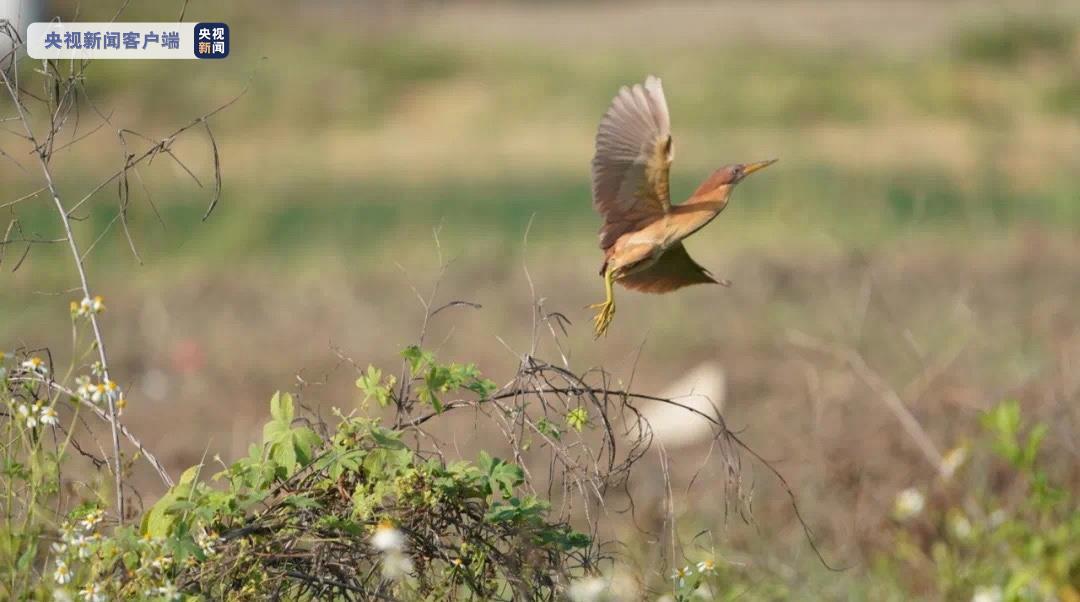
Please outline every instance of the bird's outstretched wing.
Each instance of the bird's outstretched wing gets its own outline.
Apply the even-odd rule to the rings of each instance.
[[[669,187],[669,169],[674,154],[670,130],[670,118],[660,79],[650,75],[643,84],[621,88],[599,124],[592,167],[592,183],[593,205],[605,220],[600,230],[601,248],[606,250],[624,233],[640,228],[671,210]]]
[[[668,249],[651,267],[624,276],[617,281],[628,289],[650,293],[666,293],[692,284],[718,283],[707,270],[698,264],[690,256],[681,242]]]

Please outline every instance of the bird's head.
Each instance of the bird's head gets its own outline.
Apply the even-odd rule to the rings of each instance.
[[[707,194],[711,196],[719,196],[725,198],[738,183],[748,176],[778,161],[778,159],[769,160],[743,164],[741,163],[727,165],[715,171],[699,188],[695,195]]]

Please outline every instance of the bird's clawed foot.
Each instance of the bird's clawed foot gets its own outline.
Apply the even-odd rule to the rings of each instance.
[[[609,300],[604,302],[587,306],[591,309],[597,309],[599,310],[594,319],[594,338],[598,338],[606,333],[615,313],[615,304],[613,300]]]

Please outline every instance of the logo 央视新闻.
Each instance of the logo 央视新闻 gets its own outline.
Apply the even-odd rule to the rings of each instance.
[[[230,49],[229,28],[227,24],[218,22],[219,23],[197,23],[195,27],[194,52],[196,58],[203,59],[219,59],[227,57]]]

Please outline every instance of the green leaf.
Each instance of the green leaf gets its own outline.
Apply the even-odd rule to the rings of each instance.
[[[587,409],[584,407],[579,407],[569,411],[566,415],[565,419],[568,426],[579,432],[581,432],[588,423],[589,417]]]
[[[169,512],[172,506],[178,502],[191,491],[191,487],[200,471],[202,465],[196,465],[185,470],[176,484],[145,513],[140,526],[142,533],[154,537],[167,537],[176,522],[176,515]]]
[[[274,394],[271,400],[271,415],[275,420],[286,424],[290,424],[294,417],[294,406],[293,399],[290,393],[283,394],[279,391]]]
[[[16,568],[18,572],[23,573],[30,569],[37,554],[37,541],[30,540],[26,550],[21,554],[16,563]]]
[[[298,509],[308,509],[321,507],[320,503],[308,497],[301,495],[289,495],[282,500],[283,503]]]
[[[322,445],[322,439],[313,431],[305,426],[292,430],[292,437],[299,463],[304,466],[308,465],[314,458],[315,450]]]
[[[397,379],[393,376],[388,377],[384,382],[382,371],[374,367],[369,365],[366,374],[361,375],[356,382],[356,386],[365,393],[364,402],[374,397],[381,407],[387,407],[392,399],[392,389]]]
[[[422,367],[434,363],[434,356],[429,352],[424,351],[417,346],[412,345],[402,350],[402,355],[409,363],[411,370],[414,374],[420,372]]]

